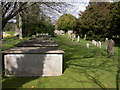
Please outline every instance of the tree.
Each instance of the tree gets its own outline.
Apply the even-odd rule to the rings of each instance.
[[[76,19],[73,15],[69,14],[65,14],[63,15],[58,19],[56,23],[57,23],[57,26],[59,30],[64,30],[66,32],[69,30],[73,29],[73,25]]]
[[[111,32],[109,33],[116,37],[119,36],[120,36],[120,27],[119,29],[120,23],[120,2],[113,2],[112,4],[111,2],[110,9],[110,23],[111,21],[110,30],[109,32]]]
[[[112,4],[111,2],[110,9],[110,15],[111,19],[110,17],[111,23],[110,31],[109,31],[111,35],[115,36],[114,40],[116,41],[116,45],[118,45],[118,47],[119,47],[120,45],[120,27],[119,29],[120,23],[120,2],[113,2]],[[118,68],[116,72],[116,89],[119,90],[120,88],[120,57],[118,57],[118,59],[117,60],[118,62],[117,66]],[[119,48],[118,48],[118,52],[119,50],[120,48]],[[120,55],[120,53],[118,53],[119,55],[118,56]]]
[[[2,11],[2,28],[3,30],[5,26],[8,22],[8,21],[12,19],[16,16],[22,11],[26,9],[35,4],[37,3],[33,3],[23,2],[25,3],[21,2],[3,2],[1,3]]]
[[[2,12],[2,28],[3,30],[5,26],[8,22],[10,20],[14,18],[21,12],[29,8],[34,5],[36,5],[36,2],[1,2]],[[40,13],[41,12],[44,11],[42,12],[46,11],[45,9],[48,8],[47,10],[53,12],[55,13],[56,11],[60,13],[65,9],[62,9],[69,5],[70,4],[67,4],[63,2],[37,2],[38,5],[39,3],[39,7],[42,8],[43,8],[43,10],[41,9]],[[43,14],[48,13],[46,12]],[[60,7],[62,8],[59,8]]]
[[[29,9],[31,7],[37,5],[39,9],[40,10],[36,9],[38,10],[33,9],[36,11],[37,11],[37,12],[36,17],[37,16],[38,19],[38,21],[40,17],[44,15],[45,16],[47,16],[49,12],[54,13],[61,13],[66,6],[67,6],[69,5],[63,2],[40,2],[36,3],[30,2],[2,2],[1,7],[2,5],[2,28],[3,30],[5,26],[8,22],[10,20],[17,17],[18,15],[21,19],[18,19],[20,25],[18,25],[21,33],[20,34],[19,36],[22,37],[22,28],[19,27],[22,26],[23,17],[25,16],[25,15],[27,16],[28,19],[28,15],[27,14],[22,15],[26,9],[27,10],[28,10],[28,14],[32,15],[33,13],[30,14],[30,13],[33,8],[31,9]],[[32,21],[35,21],[33,19],[35,18],[37,18],[35,17],[33,18],[32,16],[33,20],[32,18]],[[29,21],[31,21],[31,20],[30,20],[26,19]],[[34,13],[33,17],[35,15]],[[22,14],[20,15],[21,12]],[[26,17],[24,18],[25,20]],[[37,15],[39,15],[38,17]]]
[[[42,13],[42,11],[40,7],[39,6],[40,3],[37,3],[37,4],[31,7],[26,10],[24,10],[22,15],[23,29],[23,36],[30,36],[37,33],[48,33],[52,35],[53,35],[54,27],[51,22],[50,18]]]
[[[85,33],[86,35],[87,33],[87,39],[97,39],[95,40],[101,39],[107,36],[108,35],[107,31],[108,31],[110,27],[109,24],[109,8],[108,8],[110,4],[109,2],[91,2],[86,8],[86,10],[80,14],[80,18],[76,21],[78,22],[77,25],[78,29],[79,27],[79,31],[82,35],[83,38]]]

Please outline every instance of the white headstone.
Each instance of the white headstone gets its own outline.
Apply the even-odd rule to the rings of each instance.
[[[89,48],[90,46],[90,44],[88,43],[86,43],[86,47]]]
[[[80,40],[80,36],[77,37],[77,42],[81,41]]]
[[[99,43],[97,42],[96,41],[96,46],[99,47]]]
[[[92,40],[92,45],[93,43],[96,47],[97,42],[94,40]]]
[[[101,48],[101,42],[99,40],[98,45],[99,43],[99,48]]]
[[[108,44],[108,38],[105,39],[106,50],[107,50]]]
[[[84,40],[86,40],[87,35],[85,33]]]
[[[95,42],[97,41],[93,40],[92,39],[92,44],[96,45],[95,44]]]

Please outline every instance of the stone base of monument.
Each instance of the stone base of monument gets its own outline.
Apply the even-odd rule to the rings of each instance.
[[[14,76],[12,77],[16,76],[14,77],[21,76],[57,76],[62,75],[62,71],[63,63],[62,65],[63,59],[63,55],[64,51],[63,51],[58,47],[19,47],[11,49],[4,51],[3,50],[4,60],[5,76],[11,77]]]

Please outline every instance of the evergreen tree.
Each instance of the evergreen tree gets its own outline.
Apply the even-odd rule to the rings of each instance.
[[[78,24],[77,22],[77,27],[79,27],[79,31],[82,35],[83,38],[85,33],[86,35],[87,33],[87,39],[91,39],[89,40],[94,39],[99,40],[105,37],[107,37],[108,33],[106,32],[108,31],[110,27],[109,22],[109,17],[110,19],[109,14],[109,10],[110,12],[109,8],[110,4],[109,2],[93,2],[91,3],[87,6],[87,7],[85,11],[80,14],[80,18],[77,20]]]

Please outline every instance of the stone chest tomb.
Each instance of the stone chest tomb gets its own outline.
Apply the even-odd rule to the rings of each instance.
[[[4,61],[5,76],[57,76],[62,75],[63,59],[63,55],[64,51],[63,51],[52,41],[43,43],[43,40],[40,44],[41,41],[39,40],[37,41],[27,41],[28,43],[25,42],[24,44],[18,44],[17,43],[18,47],[9,49],[10,50],[3,51]],[[32,45],[34,46],[31,46]]]

